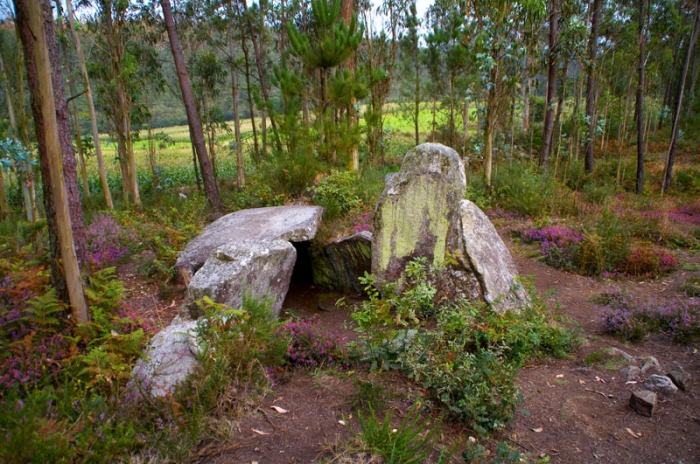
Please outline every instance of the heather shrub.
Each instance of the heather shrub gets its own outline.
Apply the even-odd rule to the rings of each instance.
[[[291,340],[284,357],[286,364],[293,367],[310,368],[338,366],[342,367],[348,358],[338,333],[324,333],[315,315],[310,321],[302,319],[290,321],[277,330],[275,334]]]
[[[116,222],[113,217],[107,214],[98,214],[93,220],[87,230],[88,247],[90,252],[90,260],[99,268],[101,268],[114,265],[119,259],[129,253],[131,245],[136,242],[136,234],[127,231]]]
[[[631,276],[647,276],[657,278],[676,269],[678,262],[674,256],[662,250],[647,247],[635,249],[618,268],[621,272]]]
[[[627,295],[619,296],[612,295],[604,307],[603,323],[607,332],[620,336],[628,340],[637,342],[641,341],[650,334],[659,333],[668,335],[675,341],[679,343],[694,343],[700,340],[700,301],[692,299],[676,299],[665,302],[648,302],[639,304]]]
[[[532,228],[524,230],[520,235],[522,240],[526,242],[541,242],[541,250],[544,260],[550,265],[557,268],[574,270],[578,267],[576,261],[577,252],[579,245],[585,236],[582,233],[563,226],[546,226],[542,228]]]

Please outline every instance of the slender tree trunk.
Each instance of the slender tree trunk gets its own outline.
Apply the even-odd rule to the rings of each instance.
[[[229,25],[227,29],[227,36],[229,59],[229,71],[231,75],[231,81],[234,123],[234,131],[236,147],[235,149],[237,161],[237,187],[240,191],[245,185],[245,179],[244,162],[242,148],[239,107],[239,90],[238,75],[235,64],[235,60],[233,20],[233,12],[231,0],[227,0],[227,8],[229,20]],[[284,5],[282,5],[283,13],[284,15]]]
[[[639,0],[639,17],[638,21],[639,33],[638,81],[636,99],[637,138],[637,163],[636,186],[635,190],[637,194],[643,193],[644,185],[644,167],[645,145],[644,137],[645,133],[644,102],[645,70],[645,60],[644,56],[645,42],[645,2],[648,0]]]
[[[2,78],[5,90],[5,99],[7,103],[10,120],[10,124],[13,129],[13,132],[16,132],[17,125],[12,101],[10,88],[5,69],[4,63],[0,54],[0,69],[2,73]],[[10,210],[7,198],[6,189],[3,175],[3,171],[0,167],[0,221],[9,215]]]
[[[87,233],[84,222],[78,176],[76,159],[73,148],[72,139],[72,131],[70,125],[70,115],[64,90],[62,73],[60,67],[59,51],[54,30],[52,12],[49,0],[45,0],[44,13],[45,40],[47,44],[51,67],[52,87],[54,98],[55,118],[59,139],[65,190],[69,207],[73,240],[79,266],[85,271],[89,271],[88,259]],[[36,208],[34,197],[34,189],[32,185],[32,204]],[[37,210],[34,217],[38,217]]]
[[[244,60],[246,84],[247,97],[252,128],[254,147],[254,154],[257,165],[260,161],[260,152],[257,128],[256,129],[256,124],[254,108],[254,101],[252,97],[251,76],[249,56],[249,50],[248,50],[245,37],[242,37],[242,48],[244,55]]]
[[[598,33],[602,4],[602,0],[593,0],[592,6],[591,29],[588,45],[588,55],[589,61],[586,94],[586,114],[588,121],[588,138],[586,142],[585,159],[585,172],[592,173],[594,168],[594,151],[596,126],[595,119],[596,89],[595,77],[596,69],[595,62],[597,54],[597,49]]]
[[[492,171],[493,159],[493,148],[494,136],[496,128],[497,110],[497,89],[499,85],[498,81],[500,77],[498,70],[498,65],[495,65],[491,73],[491,86],[488,93],[484,148],[485,174],[486,184],[489,189],[491,186]]]
[[[61,280],[58,285],[66,288],[74,319],[78,322],[88,322],[88,310],[83,291],[83,285],[74,243],[71,216],[63,175],[62,155],[59,128],[54,98],[58,98],[53,87],[57,67],[52,66],[48,36],[53,34],[51,9],[45,0],[37,1],[14,0],[15,10],[25,52],[25,57],[32,96],[32,103],[43,174],[47,174],[44,180],[47,192],[51,198],[48,202],[49,227],[54,229],[55,241],[51,240],[53,256],[60,258],[63,275],[59,272],[55,277]],[[64,107],[66,106],[65,97],[61,95]]]
[[[559,9],[558,0],[550,0],[551,10],[549,21],[549,47],[548,70],[547,90],[545,102],[545,116],[543,132],[543,151],[538,162],[546,174],[549,158],[552,152],[554,120],[554,103],[557,87],[557,55],[558,27]]]
[[[466,156],[468,138],[469,120],[469,115],[470,107],[468,98],[465,98],[463,108],[463,124],[462,147],[462,156]]]
[[[75,27],[74,15],[71,0],[66,1],[68,15],[68,19],[80,66],[83,83],[85,87],[86,96],[91,123],[91,127],[100,180],[107,209],[113,209],[113,203],[107,179],[106,174],[99,136],[96,113],[93,100],[91,88],[89,80],[81,43]]]
[[[684,62],[678,87],[673,121],[671,135],[671,140],[669,145],[662,184],[661,194],[663,195],[664,191],[670,187],[675,157],[675,152],[680,119],[686,80],[691,59],[698,34],[699,26],[700,0],[696,0],[694,12],[693,11],[694,18],[693,27]]]
[[[181,45],[177,34],[169,0],[160,0],[167,31],[170,42],[187,116],[193,143],[201,169],[205,193],[212,207],[217,211],[223,210],[224,206],[220,200],[211,164],[207,154],[202,126],[196,108],[195,102],[186,68]]]
[[[527,132],[529,126],[530,110],[530,89],[531,85],[530,66],[530,61],[531,59],[529,53],[525,52],[527,53],[525,60],[525,76],[523,88],[523,98],[522,121],[522,131]]]
[[[254,29],[249,17],[246,14],[252,44],[256,60],[256,64],[260,81],[262,97],[266,106],[269,105],[270,100],[267,86],[265,66],[263,55],[261,52],[261,45],[256,38],[254,33]],[[269,115],[274,135],[275,142],[277,150],[281,153],[282,147],[274,115],[271,112]],[[247,11],[247,0],[241,0],[245,11]]]

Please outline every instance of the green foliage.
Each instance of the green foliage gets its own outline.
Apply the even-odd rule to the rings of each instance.
[[[395,428],[392,424],[393,416],[393,411],[386,414],[381,422],[376,416],[374,410],[370,408],[370,415],[366,417],[358,411],[358,419],[361,429],[361,437],[369,450],[382,456],[386,464],[416,464],[425,462],[438,438],[437,434],[438,428],[434,426],[426,433],[428,426],[427,421],[421,421],[421,414],[418,406],[414,405],[407,413],[399,426]]]
[[[520,398],[515,382],[517,371],[528,358],[545,355],[563,356],[579,346],[579,339],[573,331],[564,328],[548,314],[544,304],[533,292],[532,303],[520,309],[520,313],[508,311],[503,314],[496,313],[484,304],[460,300],[438,308],[432,308],[433,289],[423,260],[417,259],[410,263],[397,284],[385,287],[381,296],[374,284],[374,276],[368,275],[361,279],[368,292],[369,300],[358,307],[352,314],[361,336],[356,347],[360,361],[371,363],[372,368],[400,369],[411,379],[419,383],[457,420],[464,421],[481,433],[502,429],[512,417]],[[434,311],[437,315],[435,322],[422,324],[417,316],[430,316]],[[400,324],[408,328],[396,330],[394,324]]]
[[[531,166],[525,166],[521,163],[510,163],[499,166],[493,177],[494,192],[493,197],[498,206],[508,211],[513,211],[527,216],[538,217],[548,214],[560,214],[572,211],[573,207],[573,194],[565,189],[556,179],[550,176],[544,176]]]
[[[348,171],[334,171],[327,176],[320,179],[312,189],[314,201],[326,209],[324,216],[330,219],[349,213],[356,210],[362,206],[362,201],[355,193],[355,189],[358,184],[358,176],[356,172]]]

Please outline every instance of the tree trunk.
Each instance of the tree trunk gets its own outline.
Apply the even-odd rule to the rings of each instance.
[[[231,75],[231,82],[233,109],[235,141],[236,145],[235,149],[237,161],[237,187],[240,191],[245,185],[245,179],[244,162],[242,148],[239,107],[239,89],[238,76],[235,64],[235,58],[233,30],[233,12],[231,0],[227,0],[227,12],[229,19],[229,25],[227,29],[227,35],[229,59],[229,71]]]
[[[51,68],[52,86],[54,98],[55,117],[60,145],[63,176],[71,222],[73,241],[79,265],[82,270],[88,271],[88,256],[87,235],[83,215],[77,168],[76,158],[73,150],[72,137],[72,131],[70,125],[70,116],[64,90],[63,79],[59,63],[61,62],[53,24],[52,10],[48,1],[44,7],[45,40],[48,47]],[[35,207],[34,189],[32,185],[32,202]]]
[[[269,95],[267,87],[265,66],[263,56],[261,52],[261,46],[255,36],[250,18],[246,15],[252,44],[256,60],[256,64],[260,81],[262,97],[266,107],[269,103]],[[280,152],[282,151],[282,147],[274,116],[271,112],[270,115],[270,120],[273,130],[276,148]],[[247,0],[241,0],[245,11],[247,11]]]
[[[699,26],[700,0],[696,0],[694,12],[693,11],[694,19],[692,31],[685,58],[677,91],[674,115],[671,133],[671,140],[669,145],[662,184],[661,193],[663,196],[664,191],[670,187],[672,176],[673,166],[675,159],[675,152],[680,119],[686,80],[691,59],[693,54],[693,50],[697,39]]]
[[[636,185],[635,190],[637,194],[643,193],[644,185],[645,128],[644,107],[645,65],[644,51],[645,47],[645,35],[644,31],[645,25],[645,2],[648,0],[639,0],[639,17],[638,21],[639,33],[638,81],[636,99],[637,138],[637,162]]]
[[[242,44],[242,48],[244,55],[244,60],[246,84],[247,97],[252,128],[254,148],[254,156],[257,164],[260,164],[260,152],[259,143],[254,110],[254,101],[252,97],[250,64],[249,57],[249,51],[246,42],[245,36],[241,37]]]
[[[552,152],[554,119],[554,100],[556,95],[557,85],[557,57],[558,25],[559,9],[558,0],[551,0],[551,12],[549,20],[549,49],[548,70],[547,89],[545,103],[545,116],[543,132],[543,151],[538,162],[546,174],[549,158]]]
[[[51,208],[46,215],[51,217],[48,222],[57,240],[51,242],[53,255],[61,260],[62,275],[53,276],[61,279],[66,288],[74,319],[78,322],[88,322],[88,310],[84,295],[80,269],[74,246],[69,205],[63,175],[61,145],[54,98],[59,98],[54,89],[52,80],[56,79],[56,68],[52,67],[47,27],[52,29],[52,20],[51,9],[45,0],[37,1],[15,0],[16,19],[23,43],[32,99],[37,139],[39,145],[40,159],[45,186],[50,198],[47,202]],[[63,95],[63,105],[67,105]]]
[[[169,0],[160,0],[173,56],[187,116],[193,143],[201,169],[205,193],[212,207],[217,211],[223,210],[224,206],[220,200],[211,164],[207,154],[201,122],[197,112],[195,102],[185,64],[181,45],[177,34]]]
[[[600,18],[600,12],[602,5],[602,0],[593,0],[592,8],[591,29],[588,45],[588,55],[589,61],[586,94],[586,114],[588,122],[588,138],[586,142],[585,159],[585,173],[592,173],[594,168],[594,151],[596,124],[595,119],[596,90],[595,75],[596,69],[595,62],[597,54],[597,47],[598,33]]]
[[[107,179],[99,136],[96,113],[93,100],[92,93],[84,57],[80,40],[75,27],[74,15],[71,0],[66,1],[68,15],[68,19],[74,42],[79,62],[87,100],[91,123],[91,127],[100,180],[107,209],[113,209],[113,203]]]

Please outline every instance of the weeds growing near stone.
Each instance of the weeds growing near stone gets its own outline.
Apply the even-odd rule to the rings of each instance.
[[[416,260],[409,264],[402,278],[401,291],[392,286],[383,298],[374,286],[372,275],[364,278],[370,298],[352,314],[358,325],[361,337],[355,348],[355,356],[361,361],[370,363],[373,369],[399,369],[428,391],[431,397],[453,418],[467,423],[479,432],[484,434],[503,428],[512,417],[520,398],[515,382],[516,373],[526,359],[540,355],[562,356],[578,346],[578,338],[572,331],[562,327],[549,317],[542,302],[535,297],[531,305],[522,309],[519,315],[510,311],[500,315],[483,304],[461,300],[438,308],[432,308],[433,287],[428,283],[425,260]]]

